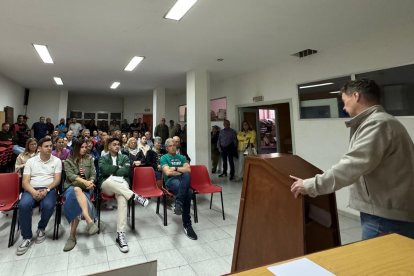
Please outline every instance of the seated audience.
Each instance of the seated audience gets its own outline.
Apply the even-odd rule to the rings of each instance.
[[[76,118],[72,118],[68,128],[69,131],[72,131],[72,136],[76,139],[81,131],[83,127],[82,126],[77,120]]]
[[[25,151],[25,147],[26,145],[27,139],[30,138],[30,130],[24,119],[26,117],[23,115],[18,115],[17,122],[11,126],[11,128],[12,134],[15,140],[15,144],[13,147],[13,152],[17,155]]]
[[[10,124],[6,122],[2,124],[2,128],[0,132],[0,141],[5,141],[14,143],[13,142],[13,136],[11,131],[10,133]]]
[[[39,140],[45,137],[48,133],[48,127],[46,123],[45,122],[45,117],[41,116],[39,119],[39,122],[35,122],[32,126],[31,130],[32,132],[32,137],[37,138],[35,139]]]
[[[162,147],[162,141],[161,137],[155,137],[154,140],[154,145],[152,149],[153,150],[148,151],[145,159],[145,163],[149,166],[153,167],[156,177],[157,180],[160,180],[162,176],[162,169],[160,165],[160,160],[162,155],[166,154],[166,152]]]
[[[138,147],[139,151],[142,156],[141,158],[145,158],[145,157],[147,153],[150,149],[150,148],[147,144],[146,136],[142,136],[139,143],[138,142]]]
[[[46,118],[47,132],[48,135],[52,135],[55,128],[52,122],[51,123],[51,118],[47,117],[49,118]]]
[[[21,172],[22,172],[28,159],[36,155],[37,151],[37,140],[34,138],[29,138],[26,143],[25,149],[24,152],[20,153],[17,158],[16,160],[15,167],[15,172],[17,172],[21,178],[22,174]]]
[[[139,149],[137,144],[137,140],[133,137],[132,137],[128,139],[126,146],[123,150],[122,153],[125,155],[127,155],[130,161],[131,168],[135,167],[136,166],[140,166],[141,162],[140,158],[139,160],[138,157]]]
[[[172,138],[167,138],[165,145],[168,153],[162,156],[160,162],[164,176],[166,186],[176,197],[174,212],[177,215],[182,215],[182,219],[185,233],[190,239],[196,240],[197,236],[192,227],[191,223],[190,208],[192,196],[192,192],[190,188],[190,178],[191,168],[185,157],[176,153],[176,149],[175,144]]]
[[[72,150],[73,145],[76,143],[76,137],[75,139],[74,134],[72,130],[70,130],[66,133],[67,143],[66,147],[70,150]]]
[[[59,131],[58,136],[63,137],[67,136],[66,135],[67,130],[68,130],[66,125],[65,120],[66,119],[62,118],[61,117],[60,122],[58,125],[56,125],[55,129]]]
[[[145,131],[146,142],[147,140],[147,145],[151,148],[153,148],[154,144],[154,139],[152,139],[151,132],[147,131],[146,133]]]
[[[123,151],[127,144],[128,140],[127,134],[126,133],[122,133],[121,136],[121,151]]]
[[[176,150],[176,154],[178,154],[183,155],[186,159],[189,164],[191,162],[191,158],[188,155],[186,151],[186,150],[181,147],[181,142],[180,137],[176,136],[175,136],[172,138],[175,144]]]
[[[118,205],[117,228],[117,232],[116,243],[121,252],[125,253],[129,251],[125,233],[127,222],[127,218],[128,200],[132,199],[145,207],[149,203],[148,199],[134,193],[129,188],[130,164],[128,156],[119,153],[120,149],[120,142],[118,138],[109,138],[107,142],[109,154],[102,156],[99,160],[99,182],[101,186],[102,192],[110,196],[115,195]]]
[[[68,157],[70,153],[70,150],[65,147],[65,145],[64,138],[59,136],[56,139],[56,143],[55,148],[52,152],[52,155],[60,159],[62,162],[66,160]]]
[[[59,185],[61,178],[62,164],[59,159],[51,155],[52,149],[52,141],[48,138],[44,138],[39,141],[38,146],[39,154],[27,160],[24,170],[22,183],[24,191],[19,202],[19,220],[23,241],[17,249],[16,254],[21,255],[25,254],[32,244],[32,210],[36,203],[40,203],[41,218],[38,224],[37,231],[36,243],[41,243],[46,239],[45,230],[48,222],[54,211],[56,202],[56,192],[55,188]]]
[[[93,206],[90,200],[95,186],[94,182],[96,178],[95,165],[92,157],[87,152],[87,144],[85,140],[81,139],[76,142],[69,158],[65,162],[65,166],[66,180],[64,184],[64,199],[65,199],[63,207],[64,213],[71,226],[70,235],[64,247],[63,251],[70,251],[75,247],[77,242],[76,237],[76,231],[80,221],[80,218],[83,217],[87,224],[87,231],[89,235],[96,234],[99,230],[97,225],[93,222],[93,215],[94,211]]]
[[[130,131],[130,127],[127,121],[127,119],[124,119],[122,124],[121,125],[121,131],[124,133],[129,133]]]

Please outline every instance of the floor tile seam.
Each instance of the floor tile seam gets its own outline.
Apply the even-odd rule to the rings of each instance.
[[[109,263],[107,259],[105,260],[107,261],[100,261],[96,263],[87,265],[85,266],[86,265],[75,266],[70,267],[70,269],[74,270],[75,269],[86,267],[92,266],[94,265],[98,265],[106,263]],[[68,264],[68,269],[66,270],[69,270],[69,263]]]
[[[198,276],[198,275],[191,266],[190,264],[186,264],[188,265],[183,265],[171,268],[163,269],[156,272],[160,272],[176,268],[179,268],[184,266],[188,266],[194,274]]]
[[[27,259],[23,259],[21,260],[26,260],[25,269],[24,267],[23,271],[22,275],[24,275],[26,271],[30,258],[25,258]],[[12,261],[4,262],[0,263],[0,265],[8,264],[9,263],[13,263],[17,261],[20,261],[18,260],[10,260]]]
[[[190,265],[183,255],[176,249],[170,249],[166,251],[168,251],[175,250],[181,257],[185,262],[186,263],[185,265]],[[145,256],[147,260],[147,262],[151,260],[154,260],[152,259],[150,259],[148,255],[155,254],[157,253],[149,253],[150,254],[145,254]],[[165,269],[170,269],[175,268],[180,266],[175,266],[173,267],[167,268]],[[161,270],[158,270],[158,265],[157,267],[157,272]],[[163,251],[161,251],[157,252],[158,253]],[[157,260],[158,263],[158,259],[154,259],[156,260]],[[184,265],[180,265],[183,266],[184,266]]]

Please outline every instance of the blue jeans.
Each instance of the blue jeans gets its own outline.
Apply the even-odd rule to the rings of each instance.
[[[368,214],[360,212],[362,232],[362,239],[364,240],[376,237],[385,234],[392,233],[396,233],[414,239],[414,223],[410,222],[401,221],[388,219]]]
[[[182,175],[169,178],[165,186],[176,196],[176,204],[181,205],[183,210],[182,215],[183,226],[191,225],[190,206],[191,206],[192,192],[190,189],[190,173],[183,173]]]
[[[33,237],[32,230],[32,217],[33,209],[37,202],[30,193],[24,192],[21,197],[18,208],[19,208],[19,223],[21,227],[21,231],[23,239],[30,239]],[[55,208],[56,202],[56,190],[52,189],[40,202],[41,218],[38,224],[38,229],[45,230],[49,220],[53,213]]]

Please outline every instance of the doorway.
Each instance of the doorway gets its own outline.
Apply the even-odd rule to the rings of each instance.
[[[278,153],[286,153],[293,154],[290,106],[288,102],[285,103],[282,103],[243,107],[239,107],[239,113],[240,123],[245,120],[249,123],[256,132],[256,147],[259,154]]]

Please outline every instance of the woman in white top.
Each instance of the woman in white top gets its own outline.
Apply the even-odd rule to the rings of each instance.
[[[23,170],[26,163],[28,159],[36,155],[37,151],[37,140],[34,138],[29,138],[26,143],[25,150],[25,151],[19,154],[16,160],[15,166],[15,170],[19,175],[20,178],[21,176],[21,171]]]

